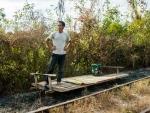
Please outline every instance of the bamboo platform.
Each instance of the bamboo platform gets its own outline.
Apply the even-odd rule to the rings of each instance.
[[[52,81],[52,86],[51,84],[52,88],[46,92],[66,92],[78,89],[85,88],[89,86],[95,85],[109,81],[110,81],[121,78],[129,76],[129,74],[125,73],[120,73],[118,74],[111,74],[103,76],[99,76],[87,75],[79,76],[75,77],[63,78],[61,84],[59,85],[57,85],[56,81]],[[46,83],[43,80],[42,82],[38,82],[36,86],[34,82],[32,85],[33,86],[38,88],[36,89],[44,89],[44,87]],[[48,84],[47,87],[49,87]]]

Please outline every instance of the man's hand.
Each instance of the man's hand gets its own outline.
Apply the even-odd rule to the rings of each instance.
[[[70,45],[70,41],[65,45],[64,50],[64,51],[68,52],[68,49]]]
[[[46,46],[49,50],[50,52],[54,50],[56,50],[56,46],[52,46],[52,43],[48,37],[46,40],[46,45],[48,46]]]
[[[68,47],[66,45],[64,48],[64,51],[68,51]]]
[[[56,46],[53,46],[52,49],[52,51],[56,50]]]

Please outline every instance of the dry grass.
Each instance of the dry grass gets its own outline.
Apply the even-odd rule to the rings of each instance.
[[[141,95],[150,95],[150,80],[144,80],[146,81],[142,81],[137,84],[138,83],[133,84],[132,87],[133,91],[138,94]]]
[[[121,90],[117,90],[110,92],[108,92],[91,97],[81,100],[80,100],[76,102],[59,108],[55,108],[50,111],[53,113],[138,113],[147,108],[150,106],[150,87],[149,89],[150,84],[150,80],[146,80],[134,84],[130,86],[126,86],[120,89]]]
[[[116,103],[114,99],[114,93],[112,92],[108,92],[104,93],[100,95],[97,96],[97,100],[98,100],[100,104],[101,102],[102,107],[101,105],[101,108],[106,108],[106,109],[110,107],[111,106],[115,105]]]
[[[131,90],[131,88],[127,86],[123,87],[119,92],[118,90],[117,94],[121,99],[126,101],[130,101],[136,98],[136,97],[133,92],[133,90]]]
[[[122,112],[125,113],[138,113],[147,108],[150,106],[150,96],[148,97],[144,97],[139,100],[140,101],[137,100],[132,102],[132,101],[125,107],[123,108]]]

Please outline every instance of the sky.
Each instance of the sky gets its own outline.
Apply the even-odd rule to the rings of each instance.
[[[7,18],[12,18],[14,14],[14,12],[18,10],[23,8],[24,4],[26,1],[27,0],[0,0],[0,8],[4,8],[5,10],[4,11],[5,13]],[[34,3],[35,5],[35,9],[38,9],[44,11],[45,9],[50,7],[50,5],[57,4],[57,1],[55,0],[28,0],[28,3]]]
[[[27,1],[25,0],[0,0],[0,8],[4,8],[4,11],[6,15],[6,18],[8,18],[12,19],[15,11],[16,11],[23,8],[24,4]],[[35,5],[35,9],[42,10],[42,11],[44,14],[46,9],[51,9],[54,14],[56,14],[56,11],[54,11],[55,6],[56,7],[59,0],[28,0],[28,3],[34,3]],[[127,2],[127,0],[110,0],[112,6],[117,6],[122,14],[126,14],[129,8],[130,8]],[[77,13],[73,10],[72,10],[74,6],[73,2],[68,2],[72,0],[65,0],[65,14],[67,14],[74,18],[77,18]],[[102,6],[105,1],[106,0],[99,0],[100,2],[100,6]],[[150,9],[150,0],[146,0],[148,3],[148,9]]]

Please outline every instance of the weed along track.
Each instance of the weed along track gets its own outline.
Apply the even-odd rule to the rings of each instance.
[[[148,88],[150,84],[150,70],[148,69],[144,69],[132,72],[127,72],[131,75],[129,76],[112,81],[109,81],[101,84],[90,86],[86,88],[81,89],[69,92],[61,93],[53,93],[40,98],[40,102],[44,105],[36,110],[28,112],[31,113],[49,113],[53,112],[58,113],[76,113],[83,112],[90,113],[95,111],[96,109],[99,113],[100,111],[103,113],[106,108],[109,111],[111,108],[111,106],[114,106],[113,112],[110,113],[116,113],[118,112],[114,110],[119,110],[119,112],[132,111],[136,113],[138,110],[138,112],[148,108],[150,105],[149,97],[144,96],[140,97],[139,95],[145,94],[149,96],[150,94],[150,89]],[[130,100],[134,101],[131,105],[127,102]],[[147,82],[147,86],[143,87],[140,85],[141,83],[145,85]],[[120,107],[115,108],[115,106],[119,106]],[[116,97],[120,98],[116,100]],[[139,102],[136,102],[136,98]],[[133,109],[135,107],[138,109]],[[132,106],[134,105],[134,106],[132,109]],[[132,94],[130,93],[135,92]],[[138,104],[133,104],[134,103],[136,103]],[[142,99],[142,100],[139,99],[143,98]]]

